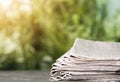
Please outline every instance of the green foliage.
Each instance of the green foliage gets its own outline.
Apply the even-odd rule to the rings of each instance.
[[[32,12],[26,12],[20,9],[20,6],[16,6],[14,12],[19,14],[11,17],[9,17],[5,14],[1,14],[3,18],[0,18],[0,69],[3,70],[19,70],[17,69],[22,70],[24,69],[29,70],[37,69],[44,70],[49,69],[51,65],[54,61],[68,50],[72,45],[75,38],[77,37],[95,40],[108,41],[120,41],[120,34],[119,30],[120,30],[119,26],[120,18],[119,11],[118,14],[111,18],[108,17],[107,6],[107,1],[109,0],[90,0],[92,1],[84,0],[31,0],[31,5],[30,3],[31,11]]]

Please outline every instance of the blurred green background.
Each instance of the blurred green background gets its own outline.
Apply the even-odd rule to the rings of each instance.
[[[49,70],[51,67],[51,65],[54,61],[68,50],[69,50],[73,43],[76,37],[88,39],[92,40],[109,41],[115,41],[119,42],[120,40],[120,0],[0,0],[0,70]]]

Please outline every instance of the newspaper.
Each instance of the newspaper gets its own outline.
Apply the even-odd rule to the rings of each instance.
[[[116,42],[108,42],[94,41],[88,40],[77,38],[74,43],[72,48],[67,52],[59,58],[56,61],[52,66],[50,74],[51,75],[50,80],[52,81],[56,81],[73,80],[99,80],[104,79],[109,80],[120,81],[120,47],[120,43]]]

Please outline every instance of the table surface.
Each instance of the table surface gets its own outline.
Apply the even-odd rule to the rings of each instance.
[[[52,82],[50,81],[49,80],[49,76],[50,78],[49,71],[0,71],[0,82]],[[64,82],[66,81],[61,81]]]
[[[0,71],[0,82],[51,82],[47,79],[49,79],[49,72],[34,71],[33,71]]]
[[[50,81],[49,80],[49,76],[50,78],[49,71],[0,71],[0,82],[52,82]],[[61,81],[64,82],[76,82],[74,81]],[[78,81],[81,82],[88,82],[88,81]],[[101,81],[104,82],[109,82],[107,81]],[[89,82],[93,82],[94,81],[90,81]],[[114,81],[117,82],[119,81]],[[94,82],[96,82],[95,80]],[[100,80],[99,82],[101,82]]]

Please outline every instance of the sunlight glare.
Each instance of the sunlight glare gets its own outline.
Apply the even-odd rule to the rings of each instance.
[[[4,8],[5,9],[9,8],[9,7],[12,2],[12,0],[0,0],[0,6]]]
[[[11,18],[15,17],[19,15],[18,11],[23,12],[29,13],[30,15],[31,11],[31,3],[30,2],[32,1],[28,0],[0,0],[0,7],[1,11],[0,9],[0,15],[5,16],[9,18]],[[3,18],[1,17],[0,17],[1,20]]]

